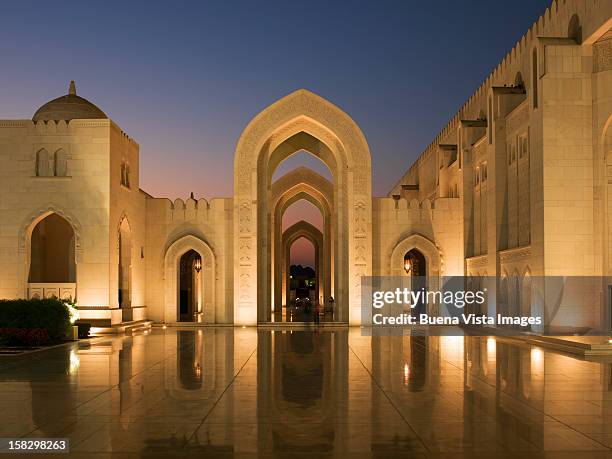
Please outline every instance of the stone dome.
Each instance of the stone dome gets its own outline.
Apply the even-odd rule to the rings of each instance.
[[[104,119],[108,118],[104,112],[91,102],[77,95],[74,81],[71,81],[68,94],[52,100],[40,107],[35,113],[32,119],[34,122],[41,121],[47,121],[51,120],[56,121],[62,120],[69,121],[73,119]]]

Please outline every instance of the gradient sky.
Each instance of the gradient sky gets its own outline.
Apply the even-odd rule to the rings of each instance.
[[[249,120],[272,102],[299,88],[306,88],[330,100],[351,115],[365,133],[372,155],[374,195],[385,195],[412,162],[549,4],[551,0],[514,0],[511,4],[489,0],[389,1],[271,1],[77,2],[47,1],[5,2],[0,17],[0,54],[2,65],[0,92],[0,119],[27,119],[46,101],[67,93],[68,81],[76,80],[78,94],[94,102],[140,144],[141,188],[157,197],[187,197],[192,190],[198,198],[233,195],[233,157],[236,141]]]

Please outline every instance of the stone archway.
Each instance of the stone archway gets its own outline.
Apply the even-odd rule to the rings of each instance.
[[[427,271],[425,275],[430,278],[439,277],[442,273],[441,260],[440,252],[433,242],[419,234],[413,234],[400,240],[392,249],[390,258],[389,275],[394,276],[405,276],[404,265],[404,257],[406,253],[413,249],[418,250],[425,258],[427,266]]]
[[[271,186],[272,174],[280,162],[300,150],[304,150],[321,159],[332,172],[334,196],[334,240],[338,242],[334,247],[334,282],[339,320],[358,324],[360,320],[360,278],[371,274],[372,243],[371,159],[366,139],[356,123],[344,112],[326,100],[306,90],[299,90],[276,102],[257,115],[244,130],[237,144],[234,167],[234,219],[235,223],[234,246],[235,257],[234,272],[234,319],[236,324],[252,324],[269,321],[272,297],[272,260],[270,235],[271,219]]]
[[[318,274],[323,281],[324,291],[322,292],[324,301],[333,295],[333,242],[332,238],[333,228],[332,218],[333,194],[333,185],[325,178],[310,169],[303,167],[299,167],[278,179],[272,186],[272,204],[273,214],[272,223],[273,241],[272,252],[274,261],[272,268],[274,291],[274,311],[280,310],[285,302],[281,271],[284,266],[282,262],[283,250],[281,246],[282,238],[282,217],[286,209],[294,203],[302,199],[309,201],[317,207],[323,216],[322,247],[322,257],[320,261]]]
[[[290,247],[294,242],[303,237],[309,240],[313,245],[315,249],[315,269],[317,280],[317,297],[321,298],[326,290],[324,286],[326,281],[324,276],[323,269],[321,269],[323,254],[323,235],[315,226],[305,221],[299,221],[291,226],[283,233],[281,251],[282,249],[281,263],[282,269],[280,279],[281,283],[282,297],[285,301],[285,305],[288,304],[289,292],[287,288],[290,263]]]
[[[404,258],[410,251],[415,250],[424,257],[426,266],[425,273],[420,274],[426,277],[427,288],[433,291],[437,291],[440,287],[440,278],[442,274],[442,258],[439,250],[433,242],[420,234],[413,234],[399,240],[392,249],[390,256],[389,275],[397,277],[406,277],[408,275],[404,269]],[[429,314],[438,315],[437,305],[433,304],[428,304]]]
[[[215,254],[207,242],[193,235],[186,235],[173,242],[165,251],[164,258],[165,299],[164,314],[164,323],[178,322],[179,316],[178,304],[179,298],[179,263],[182,256],[191,250],[195,251],[201,257],[200,294],[202,303],[203,323],[216,323],[215,293],[216,261]]]
[[[82,239],[83,229],[76,217],[58,206],[50,204],[30,213],[21,225],[18,236],[19,245],[18,249],[19,265],[18,279],[21,297],[26,298],[32,295],[32,288],[29,284],[29,278],[31,265],[32,249],[32,236],[37,225],[51,215],[56,215],[60,217],[69,224],[72,229],[74,238],[73,243],[73,252],[71,257],[74,257],[75,280],[79,278],[79,270],[83,257]],[[60,288],[55,296],[62,298],[68,298],[77,299],[78,293],[77,284],[76,282],[71,286],[66,285]],[[38,296],[45,296],[44,288],[37,291]]]

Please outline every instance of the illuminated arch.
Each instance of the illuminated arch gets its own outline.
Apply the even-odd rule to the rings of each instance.
[[[190,250],[193,250],[199,254],[202,260],[201,285],[204,320],[205,323],[213,323],[217,322],[215,302],[216,257],[210,245],[205,241],[193,235],[184,235],[169,245],[165,252],[164,257],[165,304],[164,309],[164,321],[170,323],[178,321],[178,264],[181,257]]]
[[[322,160],[332,172],[334,192],[334,217],[338,223],[334,228],[334,239],[339,242],[334,248],[336,301],[341,321],[359,322],[360,300],[359,278],[371,274],[371,161],[369,149],[363,133],[349,116],[333,104],[306,90],[299,90],[274,103],[255,117],[244,130],[238,142],[234,165],[234,219],[236,227],[233,250],[237,254],[247,253],[242,262],[234,265],[234,300],[235,324],[251,324],[268,321],[271,308],[271,245],[270,240],[271,212],[271,178],[275,169],[284,159],[301,150],[305,150]]]

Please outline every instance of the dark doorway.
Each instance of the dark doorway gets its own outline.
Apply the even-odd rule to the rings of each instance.
[[[189,250],[180,258],[179,267],[179,321],[184,322],[189,322],[196,321],[197,315],[201,306],[200,276],[201,264],[201,257],[195,250]]]
[[[405,254],[404,259],[404,268],[406,272],[411,278],[411,289],[414,291],[418,291],[422,289],[427,290],[427,271],[426,260],[423,254],[418,249],[412,249]],[[421,314],[427,312],[427,306],[425,300],[420,300],[413,309],[413,314]],[[426,297],[423,294],[421,298]]]

